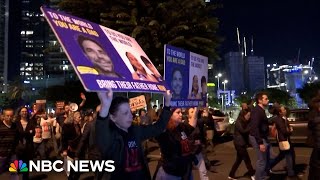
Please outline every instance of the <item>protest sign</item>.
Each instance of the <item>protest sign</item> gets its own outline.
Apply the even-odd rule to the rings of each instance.
[[[56,104],[55,113],[60,113],[64,108],[65,102],[63,101],[56,101],[56,102],[55,106]]]
[[[169,86],[173,94],[171,105],[173,107],[186,107],[205,106],[207,98],[207,90],[208,68],[208,58],[204,56],[182,49],[169,45],[165,45],[164,51],[165,63],[165,79]]]
[[[38,111],[41,112],[46,112],[46,100],[36,100],[36,106]]]
[[[139,109],[143,108],[147,106],[145,98],[145,96],[143,95],[139,96],[133,98],[130,98],[129,101],[130,107],[132,111],[135,111]]]
[[[41,7],[42,12],[49,23],[52,29],[63,48],[84,87],[88,91],[104,91],[110,88],[114,91],[151,92],[164,92],[168,88],[163,79],[148,57],[134,38],[98,24],[58,11],[47,8]]]

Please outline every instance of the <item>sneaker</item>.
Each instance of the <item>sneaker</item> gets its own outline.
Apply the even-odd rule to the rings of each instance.
[[[228,179],[233,180],[238,180],[234,177],[229,176]]]
[[[251,176],[251,180],[255,180],[255,176],[253,176],[255,175]]]
[[[269,171],[269,173],[273,174],[274,172],[274,170],[273,172],[271,168]]]

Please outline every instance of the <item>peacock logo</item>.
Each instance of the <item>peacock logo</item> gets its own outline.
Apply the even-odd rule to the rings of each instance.
[[[12,173],[17,172],[28,172],[28,168],[26,164],[27,163],[25,163],[21,160],[14,160],[11,164],[10,162],[9,172],[14,172]]]

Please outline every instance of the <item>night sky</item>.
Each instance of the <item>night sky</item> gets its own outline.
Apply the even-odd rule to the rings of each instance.
[[[267,1],[263,0],[220,0],[224,7],[217,11],[217,16],[220,20],[220,30],[219,34],[225,38],[225,39],[220,48],[220,55],[223,56],[223,54],[229,51],[238,51],[236,31],[236,27],[239,27],[241,37],[245,34],[248,48],[246,52],[249,52],[251,48],[251,36],[254,36],[254,49],[255,55],[264,56],[267,63],[277,62],[284,63],[288,60],[296,60],[298,55],[298,49],[301,48],[300,53],[300,63],[304,63],[312,57],[314,56],[316,61],[320,61],[320,0],[276,0],[271,0]]]

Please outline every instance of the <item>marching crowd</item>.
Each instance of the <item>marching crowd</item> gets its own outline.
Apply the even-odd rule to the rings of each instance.
[[[171,108],[170,103],[172,95],[168,90],[164,95],[164,103],[156,112],[155,107],[139,110],[139,117],[131,111],[128,98],[122,97],[113,97],[112,89],[107,92],[97,92],[101,104],[93,111],[81,111],[86,99],[82,93],[82,101],[77,112],[66,103],[63,111],[54,114],[39,110],[35,104],[30,112],[25,106],[16,110],[8,108],[4,109],[1,117],[0,128],[0,173],[7,172],[10,163],[15,159],[26,161],[34,159],[53,159],[68,157],[74,159],[107,160],[114,160],[115,172],[109,173],[95,172],[95,179],[154,179],[158,180],[193,179],[192,169],[197,167],[201,180],[209,179],[207,171],[210,167],[210,162],[206,156],[206,147],[207,143],[206,126],[214,126],[214,120],[209,118],[213,115],[211,109],[197,107],[184,109],[180,108]],[[287,168],[288,179],[299,179],[295,170],[295,156],[294,149],[290,141],[290,134],[294,131],[287,121],[287,110],[285,106],[275,103],[270,111],[273,115],[271,119],[267,118],[265,111],[269,104],[268,95],[260,91],[255,97],[256,105],[243,105],[235,124],[234,137],[234,144],[236,151],[236,159],[230,170],[228,179],[236,179],[236,172],[243,159],[248,170],[246,174],[249,178],[259,180],[268,179],[273,167],[285,157]],[[310,158],[309,179],[313,180],[320,179],[319,173],[320,165],[320,123],[319,119],[320,105],[320,98],[314,98],[311,105],[309,125],[314,141],[314,149]],[[149,140],[156,141],[160,148],[161,156],[155,174],[151,177],[146,156],[147,151],[147,144]],[[271,157],[272,151],[268,138],[269,134],[275,136],[279,144],[279,154],[275,157]],[[247,149],[251,145],[257,154],[257,160],[255,168],[253,167]],[[71,169],[67,179],[79,179],[81,174]],[[29,173],[22,173],[23,179],[29,179]],[[16,174],[12,174],[10,178],[15,179],[20,177]],[[270,120],[274,126],[269,128]]]

